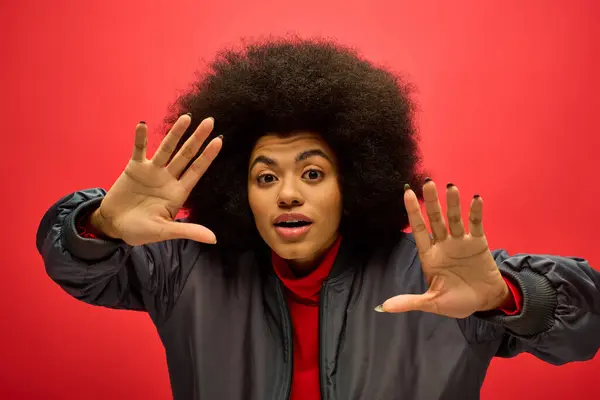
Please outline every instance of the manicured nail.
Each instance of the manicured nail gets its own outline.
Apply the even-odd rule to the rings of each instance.
[[[426,177],[424,182],[425,184],[433,180],[429,177]]]
[[[476,194],[472,197],[475,199],[477,199],[481,197],[479,194]]]
[[[446,187],[448,188],[446,189],[448,189],[454,186],[454,184],[450,182],[451,183],[448,183]]]
[[[404,191],[406,191],[410,189],[410,186],[407,182],[404,186]]]
[[[375,307],[374,310],[374,311],[382,313],[386,312],[383,309],[382,305],[379,305]]]
[[[145,126],[146,122],[142,120],[142,121],[139,122],[139,124],[144,124]]]

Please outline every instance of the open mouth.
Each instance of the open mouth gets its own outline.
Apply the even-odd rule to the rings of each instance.
[[[310,225],[312,223],[308,221],[303,221],[297,220],[299,221],[295,221],[290,221],[280,222],[273,224],[277,227],[286,228],[298,228]]]
[[[313,223],[311,219],[305,215],[296,213],[296,214],[291,213],[280,215],[274,223],[274,228],[276,232],[283,240],[295,242],[303,239],[309,232]]]

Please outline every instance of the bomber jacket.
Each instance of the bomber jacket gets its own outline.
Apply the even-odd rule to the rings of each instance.
[[[319,357],[321,396],[323,400],[372,399],[407,399],[432,400],[477,399],[489,364],[493,357],[512,357],[524,351],[555,365],[593,358],[600,346],[600,274],[583,259],[543,255],[520,254],[511,256],[501,249],[492,252],[503,275],[516,284],[522,295],[522,312],[512,316],[496,311],[475,314],[461,320],[420,312],[389,314],[373,312],[373,307],[393,295],[425,292],[427,288],[414,240],[410,234],[402,234],[400,241],[366,252],[357,239],[344,239],[333,267],[320,292]],[[102,189],[90,189],[73,193],[61,199],[46,212],[37,232],[37,248],[43,258],[48,275],[71,296],[93,305],[147,312],[155,325],[165,349],[174,399],[230,399],[283,400],[289,397],[293,366],[292,328],[281,281],[274,272],[268,254],[258,250],[237,255],[234,262],[226,261],[217,247],[186,240],[173,240],[141,246],[131,246],[121,241],[81,237],[75,222],[99,205],[106,192]]]

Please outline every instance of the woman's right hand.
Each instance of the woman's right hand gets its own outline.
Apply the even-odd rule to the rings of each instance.
[[[90,221],[94,228],[100,233],[109,237],[121,239],[131,245],[140,245],[172,239],[187,239],[211,244],[216,243],[215,233],[201,225],[174,221],[175,217],[192,190],[222,148],[222,137],[214,138],[190,167],[186,168],[196,155],[213,128],[215,121],[211,118],[203,120],[195,131],[171,160],[171,156],[181,137],[191,123],[191,116],[183,115],[178,119],[164,139],[151,160],[146,159],[147,135],[147,127],[145,123],[139,123],[136,128],[135,145],[131,159],[123,172],[110,189],[97,209],[92,213]]]

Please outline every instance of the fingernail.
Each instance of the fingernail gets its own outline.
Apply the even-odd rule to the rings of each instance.
[[[382,305],[379,305],[375,307],[374,310],[374,311],[382,313],[386,312],[383,309]]]
[[[473,197],[476,199],[482,197],[480,195],[476,193]]]
[[[425,184],[433,180],[429,177],[426,177],[426,178],[424,182]]]
[[[448,189],[454,186],[454,184],[450,182],[451,183],[448,183],[446,187],[448,188],[446,189]]]
[[[218,135],[217,137],[221,139],[223,142],[223,135]]]
[[[188,115],[191,119],[192,117],[192,113],[190,112],[189,112],[184,115]]]
[[[410,189],[410,186],[407,182],[404,186],[404,191],[406,191]]]
[[[146,122],[142,120],[138,123],[140,124],[144,124],[145,126]]]

